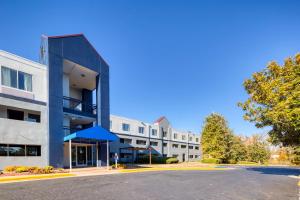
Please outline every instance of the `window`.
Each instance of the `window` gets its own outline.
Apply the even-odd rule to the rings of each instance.
[[[9,150],[9,156],[25,156],[25,145],[9,145],[8,152]]]
[[[2,65],[1,70],[2,85],[10,87],[16,88],[27,91],[32,91],[32,75],[19,71],[4,67]]]
[[[199,142],[199,138],[196,138],[196,142]]]
[[[122,130],[125,131],[130,131],[130,125],[125,123],[123,123],[122,126]]]
[[[32,90],[32,75],[19,71],[18,74],[18,88],[22,90],[29,91],[31,92]]]
[[[136,140],[136,144],[139,145],[146,145],[146,141],[144,140]]]
[[[8,154],[8,145],[6,144],[0,144],[0,156],[7,156]]]
[[[157,136],[157,130],[156,129],[152,129],[152,136]]]
[[[163,143],[163,147],[167,147],[167,143]]]
[[[166,159],[167,155],[168,154],[163,154],[163,158],[164,156]]]
[[[177,139],[177,133],[174,133],[174,139]]]
[[[199,156],[197,155],[195,155],[196,160]]]
[[[173,158],[177,158],[178,156],[178,154],[173,154],[172,156]]]
[[[163,131],[163,137],[167,137],[167,132],[165,131]]]
[[[195,150],[199,150],[199,146],[195,146]]]
[[[185,140],[186,138],[186,136],[184,135],[182,135],[182,140]]]
[[[189,155],[189,158],[193,158],[193,155]]]
[[[144,134],[144,127],[138,127],[138,133],[140,134]]]
[[[36,114],[32,114],[28,113],[28,117],[27,120],[32,122],[36,122],[40,123],[40,115]]]
[[[182,150],[183,149],[186,149],[186,145],[181,145]]]
[[[158,142],[156,142],[150,141],[150,145],[153,146],[158,146]]]
[[[27,145],[26,148],[26,156],[41,156],[41,146],[31,145]]]
[[[194,139],[191,137],[189,137],[189,141],[192,141]]]
[[[172,148],[178,148],[178,144],[174,144],[173,143]]]
[[[193,149],[193,146],[189,146],[189,149]]]
[[[122,138],[120,138],[120,143],[127,144],[131,144],[132,143],[132,139]]]
[[[1,69],[1,71],[2,85],[11,87],[16,88],[17,88],[17,71],[12,69],[7,68],[2,66]]]
[[[24,120],[24,113],[23,111],[19,111],[15,110],[7,109],[7,115],[8,119],[20,120]]]

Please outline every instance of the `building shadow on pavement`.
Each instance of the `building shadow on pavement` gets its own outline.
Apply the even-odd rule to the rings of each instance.
[[[280,175],[286,175],[284,176],[290,175],[299,176],[300,174],[300,168],[282,167],[247,167],[249,168],[245,168],[250,171],[254,171],[259,172],[263,174]]]

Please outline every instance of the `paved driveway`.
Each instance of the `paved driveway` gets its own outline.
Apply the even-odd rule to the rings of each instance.
[[[79,177],[51,180],[4,184],[0,184],[0,200],[16,200],[30,200],[39,199],[43,200],[64,199],[80,200],[87,199],[93,199],[106,200],[110,199],[127,200],[171,200],[202,200],[269,200],[298,200],[299,188],[297,185],[298,180],[288,177],[288,175],[300,175],[300,169],[282,168],[271,168],[243,168],[227,171],[170,171],[120,174],[88,177]]]

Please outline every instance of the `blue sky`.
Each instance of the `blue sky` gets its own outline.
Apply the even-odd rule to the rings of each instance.
[[[249,135],[265,131],[243,120],[241,109],[236,106],[237,102],[245,100],[247,96],[242,85],[244,79],[250,77],[252,73],[263,69],[269,61],[274,60],[282,62],[284,58],[295,55],[300,49],[300,1],[172,1],[40,1],[21,1],[1,0],[0,5],[1,10],[0,15],[1,28],[0,35],[0,49],[8,51],[33,60],[38,60],[39,45],[41,35],[57,35],[75,33],[84,33],[99,52],[110,65],[110,81],[111,113],[151,122],[163,115],[169,119],[173,126],[179,129],[200,132],[205,117],[212,112],[218,112],[224,115],[235,133]]]

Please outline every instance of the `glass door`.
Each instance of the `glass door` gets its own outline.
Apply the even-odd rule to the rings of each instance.
[[[77,165],[80,166],[86,166],[87,164],[87,147],[85,146],[77,146]]]

